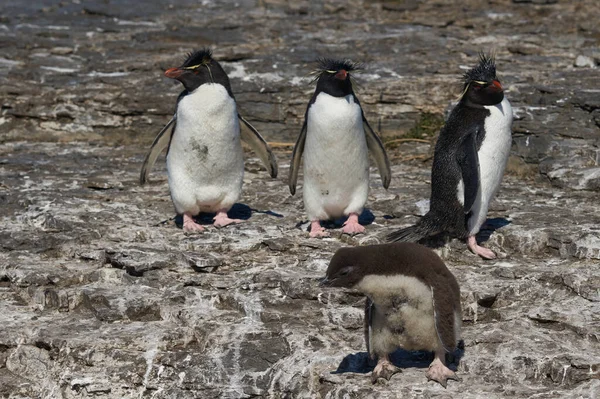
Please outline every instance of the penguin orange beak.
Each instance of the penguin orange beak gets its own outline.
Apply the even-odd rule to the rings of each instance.
[[[495,91],[499,91],[498,92],[503,90],[503,88],[498,80],[493,80],[492,82],[492,86]]]
[[[348,74],[346,70],[342,69],[343,70],[339,70],[335,75],[335,78],[340,80],[344,80],[346,79]]]
[[[180,77],[182,75],[183,71],[182,69],[178,68],[171,68],[167,70],[166,70],[164,74],[165,76],[169,78],[176,79]]]

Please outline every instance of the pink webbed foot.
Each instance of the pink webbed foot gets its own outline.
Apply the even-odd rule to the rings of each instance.
[[[329,237],[329,233],[323,228],[318,220],[311,222],[309,237],[312,238],[318,238]]]
[[[214,222],[213,225],[216,227],[221,228],[219,227],[224,227],[233,223],[240,223],[244,221],[240,219],[233,219],[229,218],[226,211],[225,210],[221,210],[216,213],[218,214],[213,218]]]
[[[443,359],[445,355],[443,351],[439,352],[436,352],[436,356],[434,360],[430,365],[428,370],[426,374],[428,380],[432,380],[438,382],[445,388],[447,387],[447,380],[451,379],[452,380],[460,381],[460,378],[453,371],[446,367]]]
[[[371,380],[373,384],[377,383],[380,378],[388,380],[395,374],[402,371],[392,364],[387,355],[379,358],[378,362],[371,375]]]
[[[351,213],[348,218],[346,222],[344,222],[342,230],[343,233],[351,235],[360,234],[365,232],[365,227],[359,224],[358,219],[358,214],[356,213]]]
[[[191,215],[187,213],[183,215],[183,230],[186,232],[201,232],[205,230],[205,228],[199,224],[196,223]]]
[[[468,247],[473,253],[478,255],[485,259],[494,259],[497,257],[495,253],[491,250],[487,248],[478,245],[475,236],[469,236],[467,240],[467,243]]]

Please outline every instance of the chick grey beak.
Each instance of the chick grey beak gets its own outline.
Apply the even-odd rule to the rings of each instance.
[[[329,286],[330,282],[330,280],[326,277],[321,280],[320,279],[319,286],[321,287],[325,287]]]

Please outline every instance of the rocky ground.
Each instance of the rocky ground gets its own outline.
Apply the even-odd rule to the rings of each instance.
[[[153,2],[97,1],[39,1],[32,4],[7,0],[0,5],[0,99],[0,396],[11,398],[245,398],[372,398],[423,397],[590,398],[600,396],[600,165],[600,27],[600,9],[594,0],[567,1],[420,2],[416,0],[380,2],[188,1],[170,5]],[[447,390],[424,378],[430,354],[398,351],[393,360],[404,369],[386,384],[371,385],[362,329],[363,297],[355,292],[317,287],[331,256],[340,246],[378,243],[389,230],[415,222],[422,209],[416,204],[429,196],[430,140],[426,124],[439,119],[459,93],[458,76],[476,61],[477,51],[497,51],[498,71],[515,113],[513,153],[505,180],[480,238],[502,257],[487,262],[471,254],[456,240],[439,250],[461,285],[464,349],[456,353],[461,382],[450,381]],[[189,236],[176,227],[163,162],[159,161],[147,187],[137,183],[141,162],[155,134],[169,118],[180,87],[162,76],[162,70],[179,64],[187,51],[209,45],[230,75],[241,112],[274,144],[279,159],[280,177],[271,180],[249,153],[243,197],[232,213],[248,220],[240,225]],[[391,188],[385,192],[373,168],[372,190],[364,220],[368,233],[357,237],[342,236],[332,228],[332,239],[309,240],[300,195],[290,197],[286,182],[290,154],[311,90],[309,73],[317,56],[348,56],[366,64],[358,94],[372,124],[388,142],[402,137],[414,140],[387,144],[394,164]]]

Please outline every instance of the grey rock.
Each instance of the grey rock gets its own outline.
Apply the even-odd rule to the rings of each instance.
[[[31,1],[0,4],[0,40],[4,44],[0,72],[0,397],[88,398],[93,397],[215,398],[220,397],[308,398],[533,397],[592,398],[598,390],[599,214],[600,111],[597,68],[573,68],[575,54],[589,57],[598,64],[599,10],[594,1],[519,4],[415,2],[286,2],[278,0],[251,2],[178,2],[175,8],[156,2],[92,1],[43,5]],[[431,355],[420,352],[396,352],[392,358],[404,371],[385,384],[371,385],[362,328],[363,297],[352,290],[321,289],[318,285],[334,252],[342,246],[377,244],[389,231],[415,223],[426,208],[415,205],[430,197],[431,145],[407,141],[389,149],[393,175],[391,187],[384,191],[373,167],[365,234],[354,237],[339,234],[339,223],[328,225],[332,238],[309,240],[301,193],[290,197],[287,186],[288,159],[314,88],[308,75],[317,56],[349,57],[365,63],[356,89],[368,119],[386,142],[416,132],[426,114],[441,114],[460,95],[459,75],[477,60],[477,50],[496,47],[499,74],[515,113],[512,161],[479,239],[501,256],[488,263],[471,254],[461,240],[429,240],[460,282],[465,347],[457,366],[462,382],[451,382],[446,390],[427,382],[423,372]],[[185,51],[210,45],[228,73],[241,112],[273,143],[280,163],[280,177],[271,180],[249,152],[242,199],[244,224],[185,235],[175,223],[162,156],[157,162],[150,185],[138,186],[140,164],[157,131],[168,121],[181,86],[162,76],[162,70],[180,63]]]
[[[45,349],[30,345],[22,345],[13,350],[6,360],[6,368],[11,372],[24,378],[34,382],[45,379],[47,378],[50,372],[52,359],[51,361],[49,352]]]
[[[513,0],[513,3],[524,3],[543,4],[554,4],[558,2],[558,0]]]
[[[399,11],[399,12],[416,10],[419,6],[419,2],[416,0],[403,0],[401,1],[388,1],[382,3],[382,9],[390,11]]]
[[[281,239],[274,239],[264,240],[263,242],[270,250],[275,251],[286,251],[293,247],[293,242],[288,239],[284,238],[279,238]]]
[[[597,66],[596,65],[593,58],[586,56],[582,55],[578,55],[574,63],[575,66],[581,68],[594,68]]]

